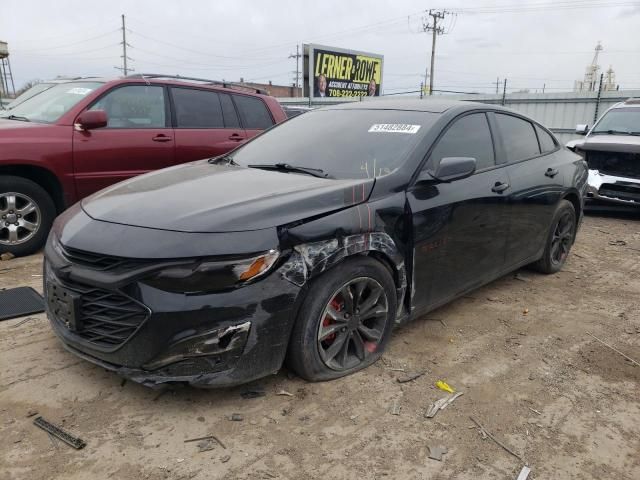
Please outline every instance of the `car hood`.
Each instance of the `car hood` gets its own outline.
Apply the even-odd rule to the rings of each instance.
[[[596,135],[589,135],[581,142],[576,144],[575,147],[581,150],[600,151],[623,152],[637,153],[640,152],[640,136],[624,135],[616,135],[598,134]]]
[[[204,160],[150,173],[112,186],[82,201],[82,208],[92,219],[121,224],[171,231],[209,233],[257,230],[282,225],[339,210],[364,201],[369,197],[374,183],[374,179],[346,180],[324,179],[302,174],[280,172],[234,166],[213,165]]]

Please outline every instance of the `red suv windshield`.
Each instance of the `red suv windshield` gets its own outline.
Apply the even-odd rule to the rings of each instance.
[[[52,123],[56,121],[90,93],[102,85],[100,82],[72,82],[60,84],[38,94],[18,105],[10,111],[10,115],[35,122]],[[10,118],[9,115],[5,115],[1,118]]]

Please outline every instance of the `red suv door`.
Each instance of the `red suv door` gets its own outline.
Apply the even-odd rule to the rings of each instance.
[[[225,93],[220,93],[210,89],[204,89],[184,87],[171,87],[171,96],[173,104],[177,162],[186,162],[221,155],[233,149],[247,138],[244,130],[241,126],[235,107],[229,95]]]
[[[108,125],[102,128],[85,131],[73,131],[73,160],[75,181],[79,197],[81,198],[119,181],[144,173],[173,165],[175,161],[173,130],[170,126],[167,94],[164,87],[159,85],[126,85],[118,86],[104,94],[88,110],[104,110],[108,117]]]

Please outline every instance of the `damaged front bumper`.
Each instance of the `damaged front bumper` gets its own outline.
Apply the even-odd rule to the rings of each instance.
[[[602,173],[598,170],[590,169],[586,194],[586,200],[592,202],[603,202],[613,204],[622,205],[640,208],[640,179],[611,175]]]

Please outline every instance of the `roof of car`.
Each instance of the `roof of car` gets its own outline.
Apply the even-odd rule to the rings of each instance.
[[[367,99],[360,102],[354,102],[346,104],[342,104],[328,107],[332,109],[364,109],[387,110],[396,110],[415,111],[435,113],[441,113],[454,108],[464,108],[473,109],[482,108],[488,106],[475,102],[470,102],[454,100],[434,99],[429,98],[425,99],[405,98],[399,99],[380,98],[378,99]],[[492,105],[491,108],[503,109]]]

